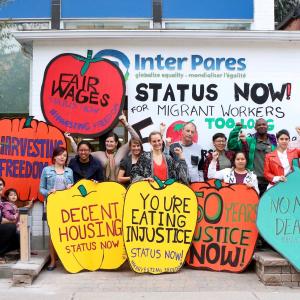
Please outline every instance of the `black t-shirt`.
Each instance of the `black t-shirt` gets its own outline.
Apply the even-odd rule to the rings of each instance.
[[[83,163],[79,161],[79,166],[81,173],[81,174],[83,178],[87,178],[87,174],[90,167],[90,161],[86,163]]]

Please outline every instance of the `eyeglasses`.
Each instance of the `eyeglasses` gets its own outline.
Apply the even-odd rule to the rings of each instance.
[[[222,144],[226,144],[226,140],[215,140],[215,143]]]

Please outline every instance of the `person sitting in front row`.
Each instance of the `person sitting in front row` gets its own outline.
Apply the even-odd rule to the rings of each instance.
[[[217,168],[217,161],[219,154],[216,150],[213,154],[213,158],[209,166],[208,171],[208,178],[213,178],[222,180],[226,183],[235,184],[235,183],[240,184],[246,184],[250,188],[254,187],[259,195],[258,183],[257,178],[253,171],[246,169],[247,162],[247,158],[245,152],[236,152],[233,159],[233,168],[226,168],[222,170],[217,171],[216,166]]]

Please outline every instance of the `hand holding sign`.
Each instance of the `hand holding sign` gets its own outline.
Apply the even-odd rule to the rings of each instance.
[[[239,139],[243,142],[246,142],[246,135],[242,130],[239,135]]]
[[[213,160],[216,161],[217,161],[217,160],[219,156],[219,152],[215,151],[212,153]]]
[[[174,150],[174,152],[179,159],[183,160],[184,158],[183,152],[182,148],[178,147],[175,147]]]
[[[119,117],[119,121],[125,126],[128,124],[127,121],[126,117],[123,112]]]

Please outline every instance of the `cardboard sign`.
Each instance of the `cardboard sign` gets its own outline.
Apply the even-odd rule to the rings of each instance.
[[[189,265],[195,268],[219,271],[242,272],[251,261],[258,234],[256,226],[256,210],[259,199],[257,192],[243,184],[237,184],[231,185],[223,183],[219,180],[210,180],[206,183],[193,183],[191,186],[198,198],[198,215],[197,224],[191,247],[186,260]]]
[[[19,194],[19,200],[25,200],[38,199],[42,201],[43,197],[39,192],[40,179],[43,168],[51,164],[52,153],[54,148],[59,146],[66,147],[65,137],[60,130],[41,121],[36,120],[31,117],[26,118],[4,119],[0,120],[0,177],[4,178],[6,184],[6,188],[16,188]]]
[[[59,128],[63,131],[88,136],[100,135],[112,129],[118,121],[117,117],[122,109],[125,91],[125,86],[123,74],[117,66],[111,62],[102,58],[92,58],[92,50],[88,50],[87,58],[82,56],[70,53],[65,53],[57,56],[50,61],[45,70],[41,92],[41,103],[44,116],[47,121]]]
[[[121,185],[115,182],[105,182],[96,184],[92,181],[86,180],[81,180],[74,185],[71,189],[57,192],[50,194],[47,200],[47,219],[53,244],[66,270],[71,273],[75,273],[85,269],[90,271],[94,271],[100,269],[116,269],[122,265],[126,259],[126,255],[124,247],[122,231],[122,218],[125,192],[125,188]]]
[[[287,181],[278,183],[265,192],[261,198],[258,207],[257,226],[262,237],[276,250],[280,253],[300,272],[300,192],[299,188],[300,176],[300,170],[298,164],[298,159],[293,160],[293,172],[287,175]]]
[[[132,184],[129,188],[127,192],[125,201],[123,225],[124,239],[126,250],[132,270],[138,273],[149,273],[156,274],[177,272],[182,266],[191,243],[196,223],[197,213],[197,201],[194,192],[188,187],[179,183],[175,183],[171,180],[168,180],[164,183],[158,180],[159,184],[143,181]]]

